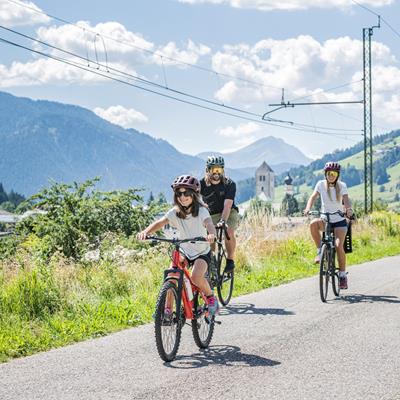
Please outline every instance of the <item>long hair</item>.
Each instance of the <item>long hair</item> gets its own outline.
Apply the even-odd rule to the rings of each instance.
[[[174,192],[174,203],[176,210],[176,214],[178,218],[185,219],[190,214],[192,214],[193,218],[198,216],[200,207],[204,207],[205,205],[199,193],[194,192],[193,190],[187,189],[185,189],[191,193],[192,200],[193,200],[191,205],[189,206],[190,212],[182,206],[177,197],[176,192]]]
[[[207,187],[211,185],[211,181],[212,175],[211,173],[207,171],[207,169],[206,169],[205,173],[205,177],[204,179]],[[225,176],[225,173],[223,173],[222,176],[222,181],[224,185],[227,185],[228,181],[229,178]]]
[[[334,184],[336,195],[336,200],[339,201],[341,200],[340,190],[339,179],[340,181],[340,177],[339,175]],[[326,189],[330,200],[332,200],[331,195],[329,188],[329,184],[325,176],[325,187]]]

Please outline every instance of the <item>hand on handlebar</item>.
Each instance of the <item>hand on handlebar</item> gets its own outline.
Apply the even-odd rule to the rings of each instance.
[[[140,232],[139,232],[136,237],[139,240],[143,241],[147,239],[148,237],[148,232],[144,231]]]
[[[211,233],[210,232],[207,236],[207,241],[211,244],[215,243],[216,239],[216,238],[215,234]]]
[[[216,227],[219,228],[224,227],[226,224],[225,220],[221,219],[217,222]]]

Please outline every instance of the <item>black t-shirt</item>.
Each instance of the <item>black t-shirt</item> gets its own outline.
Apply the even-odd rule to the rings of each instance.
[[[227,199],[234,200],[236,192],[236,184],[232,180],[228,179],[225,185],[222,181],[217,184],[212,184],[209,186],[206,185],[204,177],[200,182],[201,186],[201,193],[203,197],[204,202],[208,205],[209,209],[211,215],[216,214],[222,213],[224,206],[224,201]],[[238,210],[235,204],[231,207]]]

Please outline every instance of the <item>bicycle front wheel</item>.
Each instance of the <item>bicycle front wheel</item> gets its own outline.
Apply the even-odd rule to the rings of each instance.
[[[218,297],[223,306],[229,305],[228,304],[232,296],[234,283],[234,271],[228,273],[224,272],[222,274],[220,277],[219,282],[217,288],[218,293]]]
[[[329,284],[329,251],[326,245],[327,244],[324,244],[321,249],[320,254],[320,268],[319,279],[320,297],[322,302],[326,302]]]
[[[182,323],[181,318],[182,310],[177,310],[177,304],[178,294],[176,284],[172,281],[165,281],[161,289],[157,301],[155,313],[155,335],[157,350],[162,360],[169,362],[175,358],[179,347],[181,337]]]
[[[207,305],[203,297],[197,292],[194,297],[194,318],[191,323],[192,323],[192,331],[195,343],[200,348],[207,348],[211,342],[214,331],[215,323],[215,317],[207,315]]]

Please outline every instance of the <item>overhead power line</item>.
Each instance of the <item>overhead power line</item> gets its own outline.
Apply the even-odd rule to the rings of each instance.
[[[98,76],[142,90],[170,99],[183,103],[211,111],[241,119],[254,122],[261,124],[279,127],[284,127],[277,123],[273,123],[269,121],[264,121],[237,114],[233,112],[221,110],[191,101],[186,100],[145,87],[133,83],[126,80],[121,77],[115,76],[110,72],[103,72],[97,69],[94,69],[85,65],[40,51],[0,37],[0,41],[6,44],[37,54],[67,65],[89,72]],[[293,126],[286,126],[283,128],[297,131],[310,132],[312,133],[339,137],[344,136],[352,136],[352,134],[344,134],[322,131],[317,129],[309,130],[302,128],[297,128]],[[347,138],[342,138],[345,140],[351,140]],[[354,136],[359,136],[358,134]]]
[[[78,67],[90,67],[90,63],[97,65],[97,69],[101,66],[108,74],[116,76],[119,78],[134,80],[140,82],[138,83],[153,85],[159,89],[165,90],[171,92],[175,95],[187,97],[193,100],[201,101],[214,106],[248,115],[257,118],[262,118],[262,115],[238,108],[230,106],[184,92],[176,90],[128,73],[112,67],[107,63],[106,65],[99,63],[97,56],[96,61],[92,60],[87,57],[84,57],[72,52],[50,44],[9,28],[0,25],[0,28],[7,31],[18,35],[22,37],[61,52],[70,56],[76,57],[80,60],[85,61],[86,64],[78,63],[76,61],[66,60]],[[312,128],[312,132],[316,132],[316,129],[332,131],[344,131],[353,132],[359,130],[345,129],[341,129],[325,127],[313,126],[305,124],[295,123],[290,123],[301,128]],[[59,57],[54,57],[47,53],[40,52],[41,55],[55,59],[58,61],[65,60]],[[271,119],[266,122],[275,122],[288,123],[288,121],[280,121]]]

